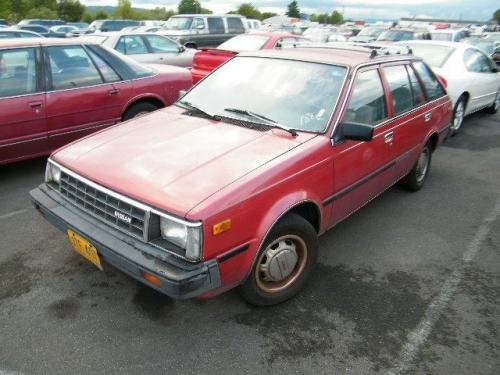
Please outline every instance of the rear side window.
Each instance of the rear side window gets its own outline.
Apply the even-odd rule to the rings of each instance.
[[[0,52],[0,97],[7,97],[31,94],[37,92],[37,80],[36,67],[35,48],[25,48],[27,49],[4,50]]]
[[[423,84],[427,94],[427,98],[430,100],[438,98],[445,95],[445,91],[441,84],[436,77],[429,67],[422,62],[418,61],[413,64],[413,65]]]
[[[472,72],[481,73],[492,73],[493,67],[489,60],[482,52],[475,50],[471,49],[467,49],[464,53],[464,62],[466,67],[468,71]]]
[[[52,85],[54,90],[68,89],[91,86],[103,83],[101,76],[89,56],[81,46],[55,46],[53,47],[48,47],[48,53],[50,62],[52,77]]]
[[[227,17],[228,31],[230,33],[244,33],[245,31],[241,18],[232,17],[228,18]]]
[[[125,36],[121,37],[116,47],[117,50],[122,53],[127,55],[140,54],[146,54],[149,52],[145,43],[141,36],[135,35],[130,36]]]
[[[117,82],[121,80],[121,79],[118,75],[111,67],[111,66],[95,53],[93,51],[89,50],[88,51],[88,52],[96,65],[101,74],[106,82]]]
[[[404,65],[385,67],[383,69],[392,94],[392,98],[395,115],[401,114],[409,110],[413,107],[413,102],[412,93],[408,76],[408,74]]]
[[[221,17],[208,17],[207,19],[209,31],[210,34],[224,34],[225,32],[223,20]]]
[[[385,119],[387,116],[385,99],[383,87],[377,70],[369,70],[358,74],[354,83],[354,87],[348,109],[344,118],[344,122],[356,122],[371,125],[375,125]]]
[[[411,85],[413,100],[413,104],[415,107],[425,103],[425,95],[421,85],[412,67],[408,65],[406,66],[409,76]]]

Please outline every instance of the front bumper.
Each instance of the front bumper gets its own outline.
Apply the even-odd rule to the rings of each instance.
[[[221,283],[218,264],[216,260],[207,261],[193,264],[166,253],[148,244],[134,238],[101,222],[77,208],[67,201],[56,191],[50,188],[45,183],[30,192],[31,198],[37,210],[51,223],[65,233],[70,229],[80,234],[88,240],[97,248],[99,255],[104,262],[112,265],[123,272],[143,283],[173,298],[181,299],[194,297],[211,290],[219,288]],[[161,280],[161,286],[154,285],[143,278],[143,271],[156,275]]]

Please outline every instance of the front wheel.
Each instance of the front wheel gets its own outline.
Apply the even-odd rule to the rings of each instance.
[[[250,274],[247,279],[239,288],[240,293],[248,303],[258,306],[268,306],[277,304],[289,299],[299,292],[304,286],[316,262],[318,243],[317,233],[311,224],[301,216],[291,213],[280,220],[271,231],[258,254]]]
[[[417,191],[422,188],[429,173],[432,155],[432,151],[431,147],[429,143],[427,143],[422,150],[417,161],[412,169],[408,175],[403,178],[400,182],[400,186],[407,190],[412,191]]]

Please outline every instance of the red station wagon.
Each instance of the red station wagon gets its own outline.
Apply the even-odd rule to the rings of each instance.
[[[109,263],[145,284],[175,298],[210,297],[238,286],[244,298],[253,305],[272,305],[288,299],[303,287],[316,262],[319,235],[344,219],[397,182],[409,190],[420,190],[428,176],[432,153],[448,134],[453,106],[444,88],[426,64],[417,58],[404,55],[382,56],[363,48],[354,50],[311,47],[240,54],[209,75],[182,98],[175,105],[86,138],[55,152],[48,161],[45,183],[31,192],[33,203],[46,219],[66,233],[75,249],[101,269]]]
[[[190,88],[192,83],[189,71],[184,69],[160,66],[146,67],[103,47],[83,42],[77,39],[41,39],[0,40],[0,164],[46,155],[65,144],[100,129],[174,103],[179,98],[179,91]]]

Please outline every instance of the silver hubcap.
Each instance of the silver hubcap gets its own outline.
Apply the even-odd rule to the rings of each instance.
[[[420,183],[424,180],[427,173],[429,162],[429,150],[426,146],[421,154],[419,158],[417,163],[416,178],[418,183]]]
[[[293,235],[287,235],[279,238],[271,243],[259,257],[255,274],[257,285],[263,290],[267,292],[277,292],[285,289],[293,283],[303,271],[306,262],[307,252],[305,243],[300,237]]]
[[[457,105],[454,116],[452,130],[458,130],[461,126],[463,121],[464,113],[464,106],[463,101],[460,101]]]

